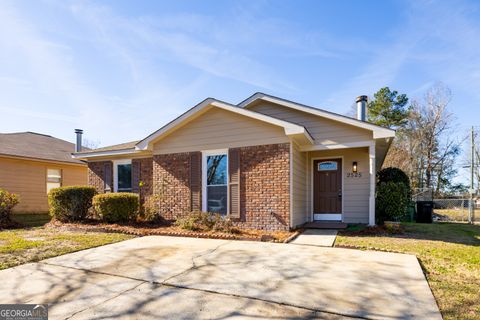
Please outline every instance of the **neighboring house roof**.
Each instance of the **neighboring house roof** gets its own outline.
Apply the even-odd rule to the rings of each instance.
[[[75,151],[75,144],[70,142],[47,135],[33,132],[20,132],[18,133],[0,133],[0,155],[13,157],[17,157],[41,160],[72,163],[77,164],[85,164],[84,162],[72,158],[71,153]]]
[[[376,125],[371,123],[335,113],[294,102],[284,99],[263,93],[258,92],[236,105],[239,107],[248,109],[252,105],[261,100],[277,104],[286,107],[323,117],[329,119],[361,128],[373,131],[373,139],[395,137],[395,130]]]

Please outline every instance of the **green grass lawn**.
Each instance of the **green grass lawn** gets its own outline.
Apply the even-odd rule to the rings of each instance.
[[[0,231],[0,269],[4,269],[29,262],[33,262],[52,257],[120,241],[132,238],[134,236],[116,233],[86,232],[69,231],[43,227],[38,227],[38,225],[42,225],[49,221],[48,217],[41,217],[37,215],[30,217],[26,215],[15,215],[13,219],[27,226],[31,226],[36,225],[37,227],[22,228],[18,229]]]
[[[339,233],[335,246],[348,246],[368,250],[385,250],[416,255],[421,263],[430,286],[445,319],[480,319],[480,225],[472,225],[456,223],[445,223],[423,224],[404,223],[405,232],[401,234],[365,235],[359,230],[348,230]]]

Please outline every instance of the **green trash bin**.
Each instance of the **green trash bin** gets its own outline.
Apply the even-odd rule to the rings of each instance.
[[[415,202],[413,202],[413,201],[409,203],[407,207],[407,216],[408,222],[414,222],[415,220],[415,211],[416,207]]]

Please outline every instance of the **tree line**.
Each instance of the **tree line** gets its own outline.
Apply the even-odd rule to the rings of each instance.
[[[409,176],[412,188],[431,188],[435,194],[466,192],[466,185],[452,183],[452,179],[458,172],[456,161],[460,153],[461,141],[455,136],[456,121],[454,115],[449,111],[448,106],[451,101],[452,95],[451,90],[443,84],[437,84],[428,89],[422,98],[410,101],[406,94],[401,94],[387,87],[382,88],[376,92],[368,104],[367,118],[369,122],[398,131],[384,162],[383,167],[399,167]]]

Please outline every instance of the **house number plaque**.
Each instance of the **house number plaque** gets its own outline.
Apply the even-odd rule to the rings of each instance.
[[[362,177],[362,173],[360,172],[348,172],[346,176],[348,177],[346,178],[360,178]]]

